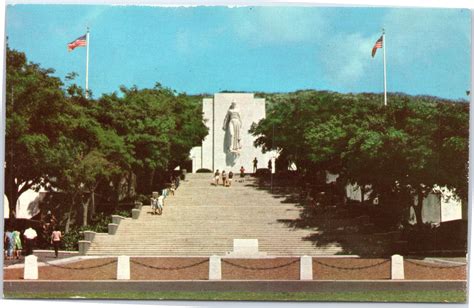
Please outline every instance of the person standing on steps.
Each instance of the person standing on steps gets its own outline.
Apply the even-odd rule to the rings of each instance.
[[[227,187],[227,175],[224,169],[222,172],[222,178],[224,188],[226,185]]]
[[[255,157],[253,161],[253,173],[256,173],[258,164],[258,161],[256,157]]]
[[[232,171],[230,171],[228,175],[228,185],[226,186],[230,187],[232,183],[233,177],[234,175]]]
[[[245,168],[242,166],[241,165],[240,172],[240,178],[239,182],[243,182],[245,175]]]
[[[170,194],[174,196],[174,195],[176,188],[174,181],[172,184],[171,182],[170,193]]]
[[[219,169],[217,169],[214,175],[215,185],[216,186],[218,186],[220,175]]]
[[[55,254],[55,258],[58,258],[58,253],[61,241],[62,236],[61,231],[57,230],[59,228],[54,228],[54,231],[52,232],[51,239],[51,245],[52,243],[54,248]]]
[[[162,195],[161,194],[158,198],[158,215],[161,215],[163,211],[164,205],[164,196]]]
[[[153,192],[152,194],[151,201],[152,215],[156,215],[159,209],[158,200],[159,195],[158,192]]]

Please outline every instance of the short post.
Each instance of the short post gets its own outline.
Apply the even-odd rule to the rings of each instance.
[[[92,242],[95,237],[96,233],[97,232],[91,231],[85,231],[83,232],[84,238],[85,241],[90,241]]]
[[[83,240],[82,241],[78,241],[79,253],[79,255],[86,255],[90,247],[91,243],[91,241]]]
[[[403,280],[405,279],[404,274],[404,261],[403,256],[399,255],[395,254],[397,255],[392,255],[391,260],[391,279],[394,280]]]
[[[38,268],[37,257],[33,255],[30,255],[25,257],[24,270],[24,279],[27,280],[37,280],[38,278]]]
[[[139,201],[135,202],[135,209],[141,210],[143,205],[143,203],[141,202],[137,202]]]
[[[130,280],[130,257],[128,256],[118,256],[117,265],[117,280]]]
[[[111,235],[115,235],[118,228],[118,224],[110,223],[108,225],[108,234]]]
[[[132,209],[132,219],[138,219],[140,215],[141,210],[139,209]]]
[[[119,215],[113,215],[111,217],[112,219],[112,223],[119,225],[120,223],[120,222],[125,218]]]
[[[221,280],[222,278],[221,265],[221,257],[219,256],[214,255],[209,257],[209,280]]]
[[[300,261],[300,280],[313,280],[313,272],[312,261],[312,257],[310,256],[304,255],[306,256],[301,256]]]

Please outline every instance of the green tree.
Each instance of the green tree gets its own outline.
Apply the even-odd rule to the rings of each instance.
[[[264,150],[278,149],[285,159],[292,160],[303,173],[310,174],[327,170],[338,174],[349,182],[358,184],[363,188],[370,184],[373,197],[378,196],[383,206],[387,207],[387,212],[399,221],[403,220],[409,207],[414,206],[418,222],[421,222],[421,205],[415,200],[422,200],[437,185],[446,186],[462,197],[466,196],[467,182],[468,134],[468,105],[461,102],[455,102],[429,97],[413,97],[401,94],[391,94],[389,107],[382,106],[380,95],[368,94],[344,94],[310,91],[300,91],[295,93],[271,95],[267,97],[270,109],[267,117],[250,130],[257,137],[256,144],[262,146]],[[278,129],[275,135],[272,130],[275,125]],[[453,160],[453,153],[458,158]]]
[[[57,78],[51,75],[55,72],[51,69],[43,69],[38,65],[27,61],[25,54],[11,49],[7,45],[6,62],[6,145],[5,192],[9,201],[10,217],[15,217],[16,203],[20,195],[29,189],[36,187],[47,182],[48,178],[56,176],[57,172],[60,168],[62,154],[59,145],[67,133],[70,116],[71,105],[65,98],[62,88],[62,82]]]

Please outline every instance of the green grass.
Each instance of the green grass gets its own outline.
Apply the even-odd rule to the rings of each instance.
[[[76,293],[72,292],[64,293],[41,293],[5,292],[5,298],[75,298],[98,299],[119,299],[142,300],[201,300],[205,301],[218,300],[224,301],[229,300],[268,301],[334,301],[357,302],[466,302],[466,293],[463,291],[379,291],[357,292],[321,293],[291,292],[282,293],[270,292],[173,292],[92,292]]]

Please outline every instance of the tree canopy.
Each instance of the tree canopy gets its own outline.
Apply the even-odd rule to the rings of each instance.
[[[411,96],[400,94],[391,94],[388,107],[381,104],[381,96],[373,94],[345,94],[311,91],[300,91],[295,93],[267,95],[269,112],[267,117],[250,130],[257,138],[255,143],[265,150],[280,150],[280,159],[295,163],[302,174],[309,175],[326,170],[340,175],[348,181],[362,186],[371,185],[373,195],[378,197],[387,204],[397,199],[393,196],[404,196],[413,202],[404,205],[397,202],[396,206],[401,207],[415,205],[418,221],[421,221],[421,208],[413,201],[427,195],[436,185],[445,186],[453,190],[462,198],[467,198],[469,105],[463,102],[455,102],[431,97]]]
[[[87,210],[97,188],[101,185],[118,194],[119,185],[124,177],[138,175],[141,193],[150,193],[152,189],[162,184],[155,181],[155,173],[164,174],[187,161],[190,149],[200,143],[207,133],[199,103],[196,99],[164,87],[157,83],[152,89],[144,89],[120,87],[120,93],[103,94],[99,99],[86,98],[84,90],[73,82],[77,73],[71,73],[66,77],[67,85],[54,75],[54,70],[41,68],[38,64],[28,62],[25,54],[7,47],[7,111],[6,134],[6,193],[9,200],[11,217],[15,216],[16,199],[26,190],[41,186],[58,190],[69,195],[70,213],[78,204],[82,205],[84,214],[83,223],[87,224]]]

